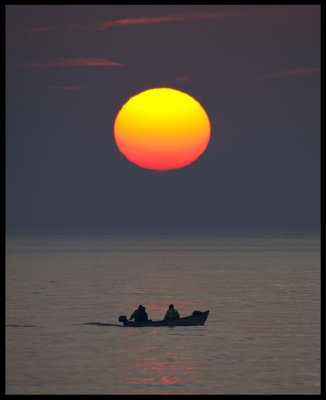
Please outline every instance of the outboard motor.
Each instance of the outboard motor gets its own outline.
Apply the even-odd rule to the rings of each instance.
[[[127,322],[127,318],[124,314],[123,316],[119,316],[118,320],[120,321],[118,322],[123,322],[123,323]]]

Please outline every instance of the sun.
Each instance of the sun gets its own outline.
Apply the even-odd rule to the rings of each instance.
[[[205,151],[209,142],[211,133],[210,122],[207,114],[199,102],[189,95],[176,89],[166,88],[154,88],[142,92],[130,98],[122,107],[117,114],[114,125],[114,138],[120,152],[131,162],[142,168],[160,171],[178,169],[189,165],[198,159]]]

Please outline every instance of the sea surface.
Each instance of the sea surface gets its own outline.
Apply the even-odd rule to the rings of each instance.
[[[209,231],[185,232],[129,231],[33,232],[15,231],[6,234],[6,394],[320,394],[320,232],[257,231],[217,232]],[[171,302],[183,317],[195,310],[210,310],[206,325],[197,327],[178,327],[130,328],[119,326],[118,315],[130,315],[140,304],[144,305],[151,319],[162,319]],[[107,323],[113,326],[102,326],[93,323]]]

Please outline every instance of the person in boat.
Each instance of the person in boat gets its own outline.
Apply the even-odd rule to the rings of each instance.
[[[146,308],[141,305],[139,305],[138,309],[134,311],[129,319],[130,320],[134,319],[136,323],[137,322],[143,322],[148,321],[148,315],[146,312]]]
[[[164,320],[172,320],[179,319],[180,317],[179,312],[175,309],[173,304],[170,304],[168,309],[165,315]]]
[[[146,307],[144,306],[142,306],[142,311],[144,316],[144,320],[147,321],[148,321],[148,315],[146,311]]]

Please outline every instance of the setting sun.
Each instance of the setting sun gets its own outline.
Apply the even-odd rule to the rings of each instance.
[[[144,91],[130,98],[122,107],[118,113],[114,125],[114,135],[116,143],[121,153],[131,162],[143,168],[162,171],[181,168],[191,164],[201,156],[207,147],[210,139],[210,124],[208,116],[199,102],[189,95],[178,90],[167,88],[157,88]]]

